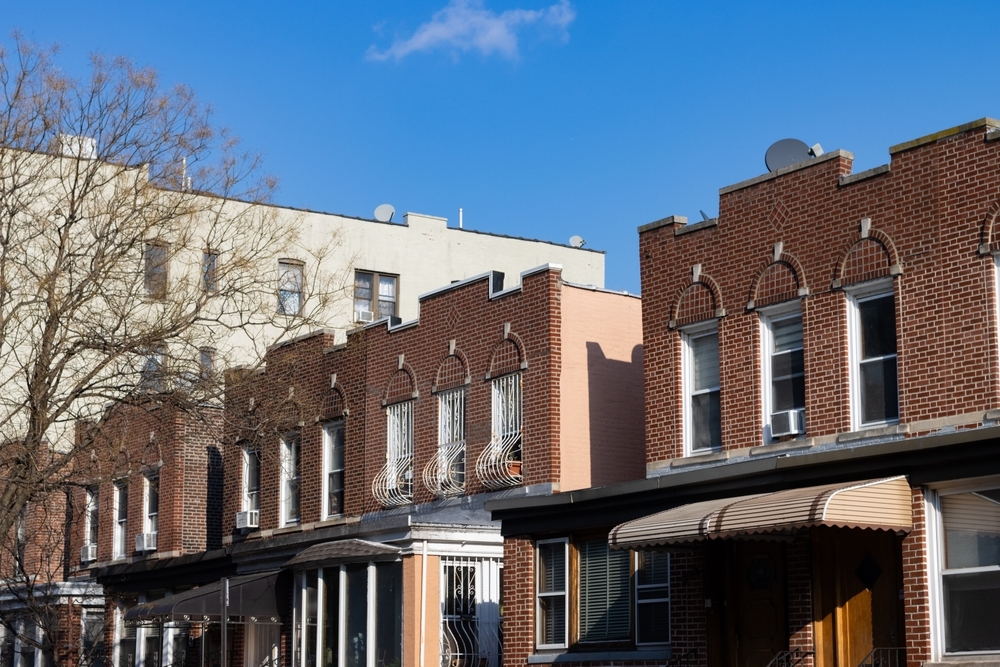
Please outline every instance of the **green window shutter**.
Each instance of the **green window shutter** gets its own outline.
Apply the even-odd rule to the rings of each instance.
[[[580,560],[579,589],[579,633],[581,642],[593,642],[628,639],[630,627],[629,574],[629,553],[625,551],[611,551],[605,539],[581,543],[579,547]]]

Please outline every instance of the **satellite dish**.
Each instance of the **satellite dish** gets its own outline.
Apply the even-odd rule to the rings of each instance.
[[[766,168],[771,172],[801,162],[811,159],[813,155],[806,143],[797,139],[788,138],[780,140],[772,144],[768,149],[765,155]]]
[[[381,222],[387,222],[391,221],[396,209],[391,204],[382,204],[377,207],[374,212],[374,219]]]
[[[569,245],[575,248],[581,248],[585,245],[586,241],[582,237],[578,235],[574,235],[569,238]]]

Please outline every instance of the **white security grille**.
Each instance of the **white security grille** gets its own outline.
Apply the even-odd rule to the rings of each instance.
[[[385,506],[398,506],[412,503],[413,499],[413,401],[407,401],[388,406],[386,410],[387,418],[387,442],[386,463],[373,482],[372,490],[374,497]]]
[[[499,667],[502,661],[501,647],[502,643],[500,604],[500,577],[502,569],[498,559],[441,558],[442,565],[442,604],[441,667]]]
[[[477,473],[485,487],[495,489],[516,486],[522,483],[521,463],[522,459],[522,396],[521,373],[515,373],[492,380],[492,439],[477,461]]]
[[[423,476],[425,486],[435,494],[441,496],[450,496],[463,494],[465,486],[464,388],[443,392],[439,396],[439,446],[437,454],[424,469]]]

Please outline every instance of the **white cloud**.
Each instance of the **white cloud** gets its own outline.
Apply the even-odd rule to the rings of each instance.
[[[478,51],[484,56],[497,55],[515,61],[518,57],[518,31],[528,26],[554,31],[562,41],[568,39],[567,27],[575,19],[576,13],[569,0],[562,0],[546,8],[538,10],[512,9],[498,14],[483,7],[482,0],[450,0],[448,5],[434,14],[429,21],[421,25],[410,38],[398,40],[382,52],[373,46],[368,49],[367,57],[372,60],[399,60],[411,54],[449,48],[456,55],[461,52]]]

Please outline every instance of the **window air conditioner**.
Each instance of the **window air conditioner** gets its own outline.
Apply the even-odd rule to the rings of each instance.
[[[779,437],[799,434],[804,433],[804,415],[799,409],[771,414],[771,435],[776,438]]]
[[[373,322],[375,318],[373,311],[361,310],[359,311],[355,311],[355,322]]]
[[[252,510],[250,511],[242,511],[236,513],[236,528],[238,529],[259,528],[259,510]]]
[[[97,560],[97,544],[85,544],[81,549],[81,562],[89,562]]]
[[[141,533],[136,535],[136,551],[143,552],[156,550],[157,546],[157,533]]]

